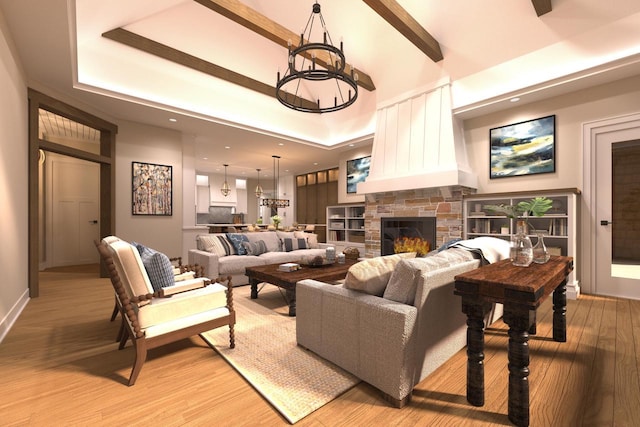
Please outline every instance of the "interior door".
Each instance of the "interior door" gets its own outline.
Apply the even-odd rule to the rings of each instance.
[[[51,172],[48,185],[50,197],[49,228],[49,245],[51,249],[47,258],[52,261],[47,264],[51,267],[60,266],[89,264],[99,262],[93,241],[99,238],[99,165],[94,163],[68,157],[51,154],[48,158]]]
[[[640,216],[638,212],[640,193],[640,180],[636,178],[640,169],[640,128],[629,128],[606,133],[599,134],[596,143],[596,211],[593,220],[597,221],[596,234],[596,274],[595,293],[640,300]]]

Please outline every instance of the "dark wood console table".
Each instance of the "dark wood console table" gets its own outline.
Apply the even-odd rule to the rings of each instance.
[[[573,257],[552,256],[548,263],[542,264],[532,264],[528,267],[516,267],[508,259],[455,276],[455,294],[462,296],[462,311],[468,316],[467,325],[467,399],[470,404],[477,406],[484,406],[484,318],[491,308],[492,303],[504,303],[503,321],[509,326],[508,364],[509,374],[508,403],[508,419],[518,426],[529,426],[529,348],[528,344],[529,334],[536,334],[536,310],[549,294],[553,293],[553,340],[566,343],[566,282],[568,274],[573,270]]]

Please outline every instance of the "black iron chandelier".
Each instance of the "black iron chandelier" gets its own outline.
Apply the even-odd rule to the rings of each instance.
[[[278,186],[279,182],[279,166],[280,156],[273,155],[274,173],[273,175],[274,179],[274,197],[270,198],[265,198],[261,200],[261,206],[265,206],[278,208],[282,208],[290,206],[290,203],[288,199],[280,199]],[[276,169],[276,161],[277,163],[277,172]]]
[[[297,111],[315,113],[322,113],[338,111],[352,105],[358,97],[357,75],[351,67],[351,73],[345,73],[346,62],[343,50],[343,43],[340,41],[340,49],[334,46],[325,24],[320,5],[316,2],[313,6],[311,15],[303,32],[300,37],[300,45],[294,49],[290,40],[289,46],[287,70],[281,78],[279,70],[277,74],[276,97],[285,106]],[[310,106],[300,94],[312,87],[320,91],[329,92],[328,96],[334,99],[321,104],[319,96],[312,96],[318,101]],[[323,33],[323,42],[310,42],[316,14],[319,18]],[[333,86],[335,82],[335,88],[331,93]]]

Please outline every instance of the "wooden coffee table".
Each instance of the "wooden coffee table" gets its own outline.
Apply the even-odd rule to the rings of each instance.
[[[296,316],[296,283],[301,280],[310,279],[327,282],[343,279],[346,275],[349,268],[359,261],[353,260],[346,260],[344,264],[337,263],[316,267],[311,267],[306,265],[302,265],[300,270],[289,272],[280,271],[278,268],[280,264],[272,264],[260,266],[248,267],[244,270],[248,278],[251,289],[251,299],[258,299],[258,283],[266,282],[285,289],[287,302],[289,306],[289,316]]]

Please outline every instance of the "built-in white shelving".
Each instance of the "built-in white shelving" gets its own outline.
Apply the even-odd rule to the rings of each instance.
[[[515,231],[516,225],[515,221],[502,215],[497,215],[485,207],[489,205],[515,205],[521,201],[528,200],[534,197],[544,196],[552,200],[552,208],[543,216],[539,217],[531,216],[527,218],[530,225],[529,235],[534,245],[537,240],[536,231],[543,231],[543,237],[545,244],[552,255],[559,255],[570,256],[574,258],[574,271],[568,281],[567,296],[575,298],[579,295],[579,283],[575,276],[577,260],[578,200],[580,191],[576,189],[560,189],[558,190],[545,190],[533,192],[519,192],[465,195],[463,202],[464,238],[469,239],[481,236],[491,236],[508,240]]]

